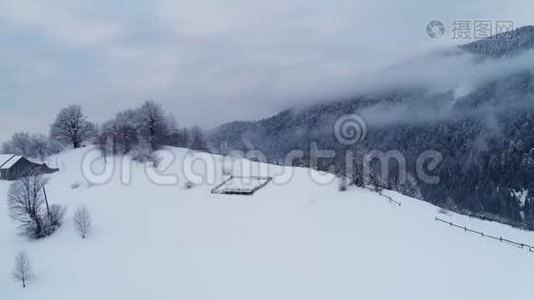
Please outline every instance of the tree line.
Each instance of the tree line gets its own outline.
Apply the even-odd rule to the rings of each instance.
[[[153,152],[164,146],[170,146],[185,147],[201,151],[208,151],[205,134],[199,126],[188,128],[178,126],[178,122],[172,114],[166,113],[160,104],[149,100],[134,109],[127,109],[116,114],[112,119],[105,122],[100,126],[88,120],[80,105],[72,105],[62,108],[52,124],[48,135],[40,134],[31,134],[27,132],[17,132],[6,142],[2,146],[1,153],[15,154],[44,161],[48,156],[58,153],[65,148],[79,148],[88,144],[94,144],[101,150],[104,155],[123,155],[132,154],[136,159],[143,160],[150,159]]]

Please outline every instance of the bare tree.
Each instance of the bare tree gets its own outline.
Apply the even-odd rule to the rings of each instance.
[[[74,148],[79,148],[83,141],[87,140],[95,135],[95,125],[87,121],[87,117],[83,113],[80,106],[76,105],[72,105],[62,109],[58,115],[55,121],[52,125],[50,134],[51,138],[65,144],[72,144]]]
[[[12,275],[14,279],[22,283],[23,288],[25,288],[27,281],[31,280],[34,276],[32,269],[30,260],[27,252],[22,250],[18,252],[15,261],[15,267]]]
[[[73,221],[77,230],[82,238],[83,239],[85,239],[87,235],[91,228],[92,223],[91,222],[91,218],[89,212],[85,206],[81,206],[77,208],[73,217]]]
[[[23,230],[24,233],[33,238],[39,238],[46,235],[44,215],[43,209],[44,199],[42,191],[46,181],[41,175],[32,175],[20,179],[14,182],[10,187],[8,194],[8,206],[10,217],[12,218],[20,223],[19,227]]]
[[[46,179],[42,175],[36,174],[31,174],[14,182],[10,187],[8,194],[8,209],[10,217],[19,222],[19,226],[24,234],[31,238],[41,238],[50,235],[61,226],[64,213],[63,207],[53,204],[48,206],[44,192],[44,187],[46,183]]]

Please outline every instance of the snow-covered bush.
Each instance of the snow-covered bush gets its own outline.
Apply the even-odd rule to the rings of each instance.
[[[444,208],[439,208],[438,213],[441,214],[448,215],[450,213],[449,210],[448,210]]]
[[[184,189],[188,189],[186,190],[190,189],[194,187],[194,183],[192,181],[188,180],[184,183]]]
[[[50,234],[54,232],[56,230],[63,224],[63,220],[65,213],[65,208],[61,206],[56,204],[52,204],[49,208],[48,217],[48,231],[50,231]]]
[[[141,142],[137,145],[133,147],[135,148],[130,152],[130,154],[133,160],[141,163],[152,162],[152,163],[156,162],[156,158],[154,155],[152,147],[149,142]]]

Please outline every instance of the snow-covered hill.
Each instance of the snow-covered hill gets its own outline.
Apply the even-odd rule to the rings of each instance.
[[[190,154],[184,149],[169,149],[176,157],[166,173],[180,174],[180,183],[176,185],[158,185],[148,180],[154,177],[139,164],[132,164],[131,184],[121,184],[119,166],[110,182],[100,185],[89,185],[81,174],[82,159],[89,148],[61,154],[55,160],[62,171],[53,175],[47,189],[50,201],[67,206],[66,224],[57,232],[44,240],[30,241],[18,235],[16,225],[7,217],[6,198],[9,182],[0,182],[0,299],[70,299],[210,299],[255,300],[292,299],[522,299],[529,295],[534,267],[534,253],[461,231],[433,220],[438,214],[438,207],[392,192],[385,192],[403,203],[400,207],[391,204],[375,193],[353,187],[346,192],[337,192],[337,184],[331,175],[322,176],[307,169],[270,166],[244,162],[254,175],[271,175],[276,179],[252,196],[210,195],[210,189],[222,179],[222,157],[205,154]],[[451,214],[439,217],[488,233],[534,244],[534,234],[498,224]],[[36,277],[25,290],[11,278],[15,254],[22,249],[28,250]],[[81,204],[85,204],[93,216],[94,230],[85,241],[78,237],[71,222],[73,211]],[[196,173],[209,175],[210,181],[185,190],[184,166],[194,163]],[[202,157],[212,165],[202,169],[195,157]],[[284,184],[280,183],[282,177],[292,179]],[[318,184],[318,179],[331,183]]]

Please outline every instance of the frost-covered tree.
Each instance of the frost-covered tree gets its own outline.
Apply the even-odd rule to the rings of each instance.
[[[168,135],[167,125],[166,121],[167,119],[161,105],[153,101],[146,101],[141,107],[136,110],[137,120],[137,128],[139,136],[151,146],[153,150],[155,150],[165,143],[165,140]]]
[[[52,125],[50,134],[51,138],[65,144],[70,144],[75,148],[79,148],[83,142],[88,140],[96,134],[95,125],[87,121],[87,117],[82,112],[81,106],[77,105],[72,105],[62,109],[59,113],[56,119]]]
[[[191,128],[190,133],[190,143],[189,147],[194,150],[205,151],[207,150],[207,140],[202,130],[199,126],[195,126]]]
[[[177,135],[176,139],[177,141],[175,145],[179,147],[187,147],[190,143],[191,140],[189,132],[187,129],[188,128],[181,128],[177,131]]]
[[[94,140],[94,142],[97,148],[102,154],[104,158],[105,163],[107,163],[107,157],[109,150],[109,137],[107,133],[105,131],[105,123],[104,126],[103,126],[97,130],[97,134]]]
[[[54,143],[48,139],[48,137],[42,134],[35,134],[31,135],[25,132],[19,132],[14,134],[8,141],[3,144],[2,152],[11,154],[20,155],[27,157],[34,158],[41,160],[45,160],[49,155],[59,152],[60,148]]]
[[[208,149],[207,140],[200,127],[196,126],[190,129],[184,128],[180,128],[175,118],[172,114],[166,114],[161,105],[153,101],[146,101],[141,106],[136,109],[127,110],[120,112],[112,119],[106,122],[100,127],[99,132],[94,140],[100,151],[105,155],[109,153],[116,155],[131,155],[136,161],[154,161],[153,152],[165,145],[183,147],[189,147],[196,150],[206,151]]]
[[[23,251],[19,251],[15,259],[15,266],[12,275],[14,279],[22,283],[23,288],[25,288],[28,281],[34,278],[34,276],[29,256],[28,256],[27,252],[22,250]]]
[[[92,226],[91,217],[89,212],[85,206],[81,206],[79,207],[78,207],[74,214],[73,219],[74,224],[76,229],[82,238],[83,239],[85,239]]]
[[[138,144],[139,138],[138,125],[137,121],[138,116],[136,111],[132,110],[125,110],[117,114],[114,119],[108,121],[103,124],[97,137],[96,137],[95,141],[101,150],[115,154],[128,154]]]
[[[51,153],[52,155],[54,151],[48,138],[48,137],[42,134],[35,134],[37,135],[32,135],[31,140],[30,157],[38,158],[42,161],[44,161]]]
[[[139,141],[138,132],[138,125],[134,122],[136,119],[136,112],[133,110],[127,110],[118,113],[114,119],[113,132],[113,136],[114,142],[119,151],[123,154],[129,153]]]
[[[29,156],[32,149],[32,143],[30,134],[26,132],[18,132],[13,134],[10,140],[4,143],[2,151],[5,153],[16,154],[18,155]]]
[[[171,146],[184,147],[185,145],[185,140],[179,127],[175,117],[173,114],[169,114],[166,121],[167,125],[167,139],[166,144]]]

